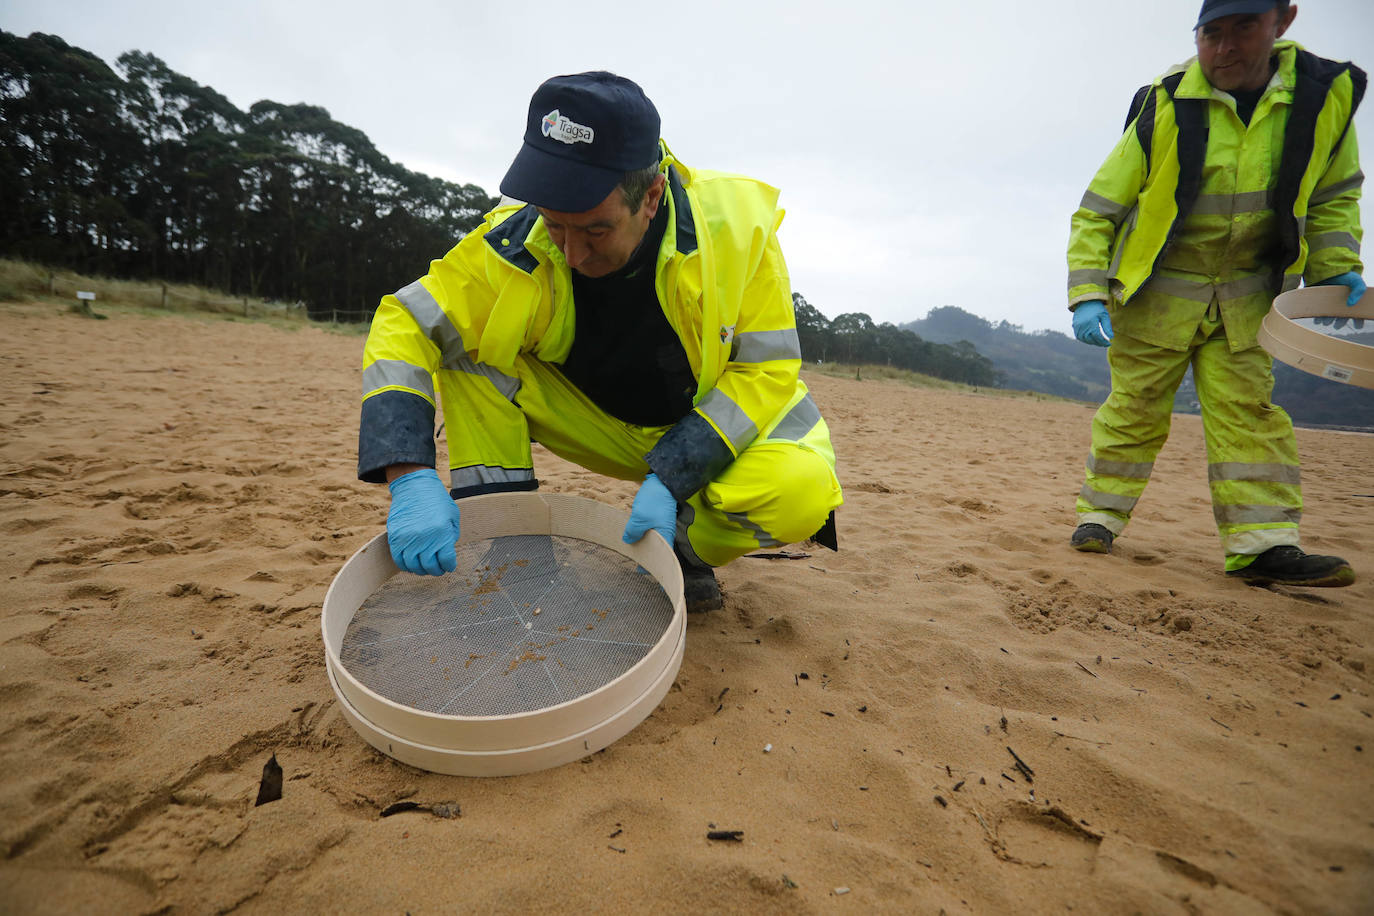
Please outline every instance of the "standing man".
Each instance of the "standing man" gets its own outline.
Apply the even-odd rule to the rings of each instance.
[[[553,77],[538,88],[530,103],[523,144],[501,184],[503,194],[528,204],[500,206],[418,280],[381,300],[364,351],[358,475],[364,481],[389,483],[392,501],[387,526],[392,557],[406,571],[436,575],[455,569],[460,514],[454,499],[490,492],[537,489],[530,440],[575,463],[611,477],[642,480],[623,539],[633,543],[653,528],[674,546],[683,569],[688,611],[718,609],[722,600],[712,569],[747,552],[813,537],[834,548],[833,511],[842,501],[827,427],[799,376],[800,354],[788,276],[775,232],[782,218],[775,189],[752,179],[686,168],[659,138],[660,115],[638,85],[608,72]],[[435,392],[445,412],[450,467],[447,487],[435,472]]]
[[[1214,513],[1226,557],[1225,574],[1251,582],[1344,587],[1356,578],[1349,564],[1339,557],[1306,555],[1297,544],[1301,502],[1299,460],[1290,418],[1271,401],[1272,358],[1257,345],[1256,330],[1277,293],[1305,283],[1345,285],[1352,307],[1363,293],[1358,200],[1362,182],[1353,117],[1365,89],[1365,73],[1351,64],[1324,60],[1281,38],[1298,12],[1285,0],[1204,0],[1195,29],[1196,57],[1139,90],[1124,134],[1093,180],[1073,218],[1068,254],[1069,302],[1077,338],[1108,349],[1113,391],[1094,417],[1085,484],[1077,500],[1078,523],[1070,544],[1080,551],[1107,553],[1129,519],[1168,433],[1174,394],[1190,364],[1201,404]]]

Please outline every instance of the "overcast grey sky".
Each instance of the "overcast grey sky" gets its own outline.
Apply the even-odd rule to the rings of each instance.
[[[922,317],[933,307],[955,305],[991,320],[1069,331],[1064,292],[1068,220],[1090,178],[1119,135],[1133,89],[1194,52],[1191,31],[1201,0],[990,0],[943,3],[705,0],[689,3],[560,2],[221,0],[215,3],[162,0],[0,0],[0,28],[14,33],[49,32],[112,63],[126,49],[146,50],[245,109],[259,99],[316,104],[367,134],[383,153],[413,169],[481,186],[493,194],[520,141],[529,96],[543,79],[559,73],[608,68],[638,81],[662,113],[664,138],[685,164],[753,175],[780,187],[787,216],[780,234],[795,289],[829,317],[856,310],[895,324]],[[1303,1],[1290,36],[1318,54],[1374,68],[1374,3],[1369,0]],[[1356,121],[1367,147],[1374,145],[1374,100],[1367,100]]]

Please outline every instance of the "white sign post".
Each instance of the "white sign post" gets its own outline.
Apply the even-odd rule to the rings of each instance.
[[[95,313],[91,306],[91,302],[96,299],[96,294],[91,291],[78,291],[76,294],[78,302],[74,310],[87,317],[99,319],[103,319],[108,317],[102,314]]]

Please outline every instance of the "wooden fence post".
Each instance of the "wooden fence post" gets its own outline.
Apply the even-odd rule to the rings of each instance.
[[[165,283],[161,285],[161,308],[165,310],[167,303],[167,287]]]

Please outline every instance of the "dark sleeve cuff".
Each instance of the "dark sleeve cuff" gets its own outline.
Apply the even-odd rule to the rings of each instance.
[[[703,417],[693,411],[672,427],[645,457],[650,469],[680,503],[685,501],[705,486],[733,461],[735,457],[729,446]]]
[[[362,405],[359,433],[358,460],[358,479],[371,483],[386,483],[385,469],[392,464],[411,463],[434,467],[436,460],[434,429],[434,407],[422,397],[404,391],[386,391],[365,400]]]

